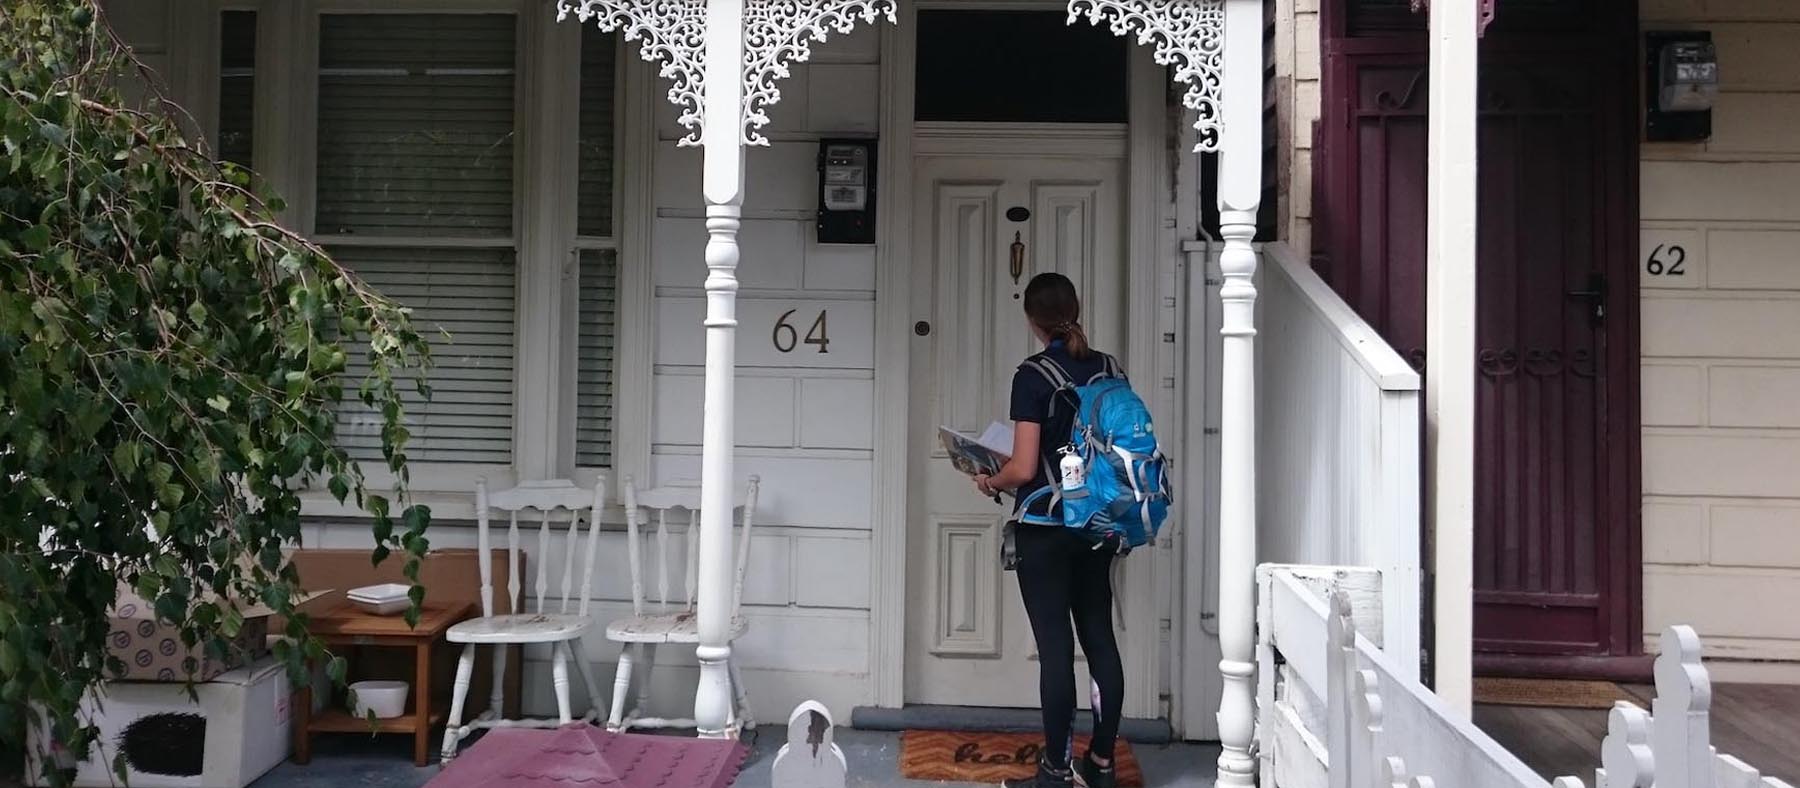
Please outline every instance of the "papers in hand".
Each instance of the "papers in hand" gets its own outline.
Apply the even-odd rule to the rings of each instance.
[[[953,465],[961,472],[972,477],[979,474],[994,475],[1010,458],[1013,441],[1013,430],[1011,426],[1000,422],[992,422],[979,436],[956,431],[946,427],[939,427],[939,437]]]

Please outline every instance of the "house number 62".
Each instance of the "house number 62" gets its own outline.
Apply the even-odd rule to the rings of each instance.
[[[782,353],[793,352],[801,340],[794,324],[789,322],[789,318],[794,315],[797,309],[790,309],[779,317],[772,331],[772,342],[776,350]],[[823,309],[812,323],[804,337],[804,343],[818,346],[818,353],[827,353],[829,342],[827,324],[827,312]]]
[[[1652,276],[1686,276],[1684,268],[1686,253],[1683,246],[1674,244],[1664,244],[1654,247],[1645,263],[1645,271]]]

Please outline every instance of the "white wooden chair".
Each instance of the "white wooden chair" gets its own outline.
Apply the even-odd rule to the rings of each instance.
[[[508,582],[505,590],[512,611],[524,611],[520,574],[521,514],[535,510],[538,514],[535,585],[535,612],[494,615],[494,590],[487,560],[480,561],[482,617],[455,624],[446,634],[448,642],[465,644],[458,663],[450,711],[442,748],[443,760],[454,758],[459,742],[476,729],[502,727],[554,727],[572,721],[568,666],[572,659],[593,703],[582,719],[595,721],[600,707],[599,690],[583,646],[584,635],[594,626],[588,611],[602,514],[604,509],[606,480],[603,475],[590,491],[566,481],[532,482],[489,495],[484,479],[477,482],[478,549],[483,557],[490,555],[490,515],[494,509],[507,514]],[[555,720],[506,720],[501,718],[507,645],[551,643],[553,681],[559,718]],[[493,683],[490,708],[474,721],[464,725],[462,715],[478,645],[493,646]],[[552,604],[551,569],[561,564],[560,602]]]
[[[613,621],[606,629],[606,638],[621,645],[607,728],[616,732],[636,728],[696,728],[695,720],[641,717],[648,704],[657,648],[662,644],[697,645],[699,640],[695,604],[698,576],[700,487],[690,481],[639,491],[628,476],[623,489],[626,512],[634,615]],[[734,508],[742,513],[742,526],[739,534],[732,597],[730,640],[735,641],[748,629],[740,610],[759,481],[751,475],[745,488],[734,496]],[[671,510],[686,510],[685,599],[678,604],[671,600],[668,515]],[[658,600],[654,606],[646,601],[640,536],[642,511],[655,511]],[[754,725],[735,656],[728,663],[734,706],[728,728],[732,735]],[[627,707],[635,664],[643,666],[636,702]]]

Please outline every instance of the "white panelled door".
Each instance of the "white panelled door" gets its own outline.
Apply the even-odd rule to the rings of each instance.
[[[912,350],[906,671],[905,699],[907,703],[982,706],[1038,706],[1036,653],[1015,577],[1000,566],[1001,527],[1011,510],[979,495],[945,457],[935,435],[939,425],[977,433],[990,421],[1007,421],[1011,379],[1019,362],[1039,349],[1023,316],[1023,290],[1033,274],[1054,270],[1071,277],[1083,297],[1083,321],[1096,347],[1123,357],[1124,251],[1123,160],[1117,156],[931,156],[915,159],[913,313],[916,322]],[[1088,680],[1078,661],[1077,696],[1085,708]]]

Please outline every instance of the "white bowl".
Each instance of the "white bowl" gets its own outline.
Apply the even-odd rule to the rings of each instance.
[[[353,605],[362,610],[375,615],[393,615],[403,612],[411,605],[408,598],[403,597],[395,600],[370,601],[354,598],[349,599]]]
[[[409,688],[408,682],[402,681],[371,680],[355,682],[349,685],[352,695],[352,713],[359,719],[366,718],[371,710],[375,717],[383,719],[402,716],[405,712]]]
[[[359,601],[378,602],[391,601],[397,599],[403,600],[408,598],[409,586],[397,583],[388,583],[351,589],[346,594],[348,598]]]

